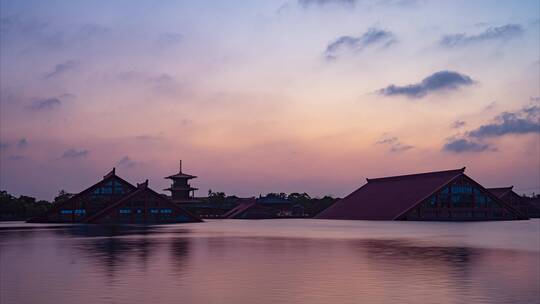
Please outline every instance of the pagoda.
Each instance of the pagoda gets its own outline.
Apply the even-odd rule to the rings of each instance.
[[[173,181],[171,187],[163,190],[167,191],[171,191],[171,198],[176,201],[184,201],[191,200],[194,195],[194,191],[198,189],[193,187],[188,183],[190,179],[196,178],[196,176],[186,174],[182,172],[182,162],[180,159],[179,166],[179,172],[173,175],[165,177],[166,179],[170,179]]]

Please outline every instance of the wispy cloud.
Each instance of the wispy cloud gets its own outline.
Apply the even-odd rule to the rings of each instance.
[[[161,48],[165,48],[172,47],[181,43],[183,39],[183,35],[178,33],[162,33],[157,37],[156,41],[156,45]]]
[[[49,79],[57,77],[75,68],[76,66],[76,62],[71,60],[67,61],[56,65],[55,66],[52,71],[45,76],[45,78]]]
[[[68,149],[62,154],[62,158],[65,159],[72,159],[85,157],[89,154],[89,150],[83,149],[78,150],[76,149]]]
[[[131,168],[135,166],[136,164],[136,162],[131,159],[130,158],[130,157],[126,155],[127,156],[122,157],[117,163],[118,166],[120,167],[127,168]]]
[[[443,151],[454,152],[454,153],[473,152],[494,151],[497,149],[487,144],[463,138],[449,138],[443,147]]]
[[[531,105],[521,109],[521,110],[514,112],[504,112],[497,116],[492,123],[483,125],[474,130],[473,130],[468,133],[470,137],[478,138],[495,137],[510,134],[540,133],[540,106],[536,105]]]
[[[21,160],[25,158],[23,155],[11,155],[6,158],[9,160],[16,161]]]
[[[350,7],[354,6],[357,2],[357,0],[298,0],[298,4],[303,7],[306,8],[313,6],[336,5],[338,5]]]
[[[508,135],[516,135],[536,133],[540,134],[540,106],[536,105],[530,105],[514,112],[504,112],[497,116],[491,123],[485,124],[464,134],[463,136],[449,138],[443,148],[444,151],[459,153],[464,152],[473,152],[492,151],[497,149],[489,143],[483,143],[486,139]]]
[[[46,98],[34,100],[29,107],[32,110],[38,111],[49,110],[53,110],[61,106],[62,102],[59,98],[54,97],[52,98]]]
[[[389,151],[392,152],[403,152],[411,149],[414,148],[413,146],[404,144],[396,137],[394,136],[392,137],[385,134],[381,137],[382,138],[375,143],[378,145],[385,145],[389,147]]]
[[[396,42],[395,36],[392,32],[376,28],[369,28],[365,33],[360,36],[341,36],[328,44],[324,53],[326,60],[333,60],[337,58],[340,53],[347,52],[359,52],[370,46],[377,45],[383,47],[387,47]]]
[[[77,38],[82,40],[91,39],[97,37],[98,37],[109,34],[112,30],[109,28],[105,26],[99,25],[100,24],[88,23],[90,24],[85,24],[81,26],[76,34]]]
[[[157,136],[147,135],[137,135],[139,136],[135,136],[135,139],[143,141],[153,141],[158,140],[161,138]]]
[[[464,33],[452,34],[443,36],[440,41],[439,44],[444,47],[460,47],[487,41],[492,41],[496,40],[501,41],[505,41],[513,38],[522,34],[524,30],[522,26],[518,24],[507,24],[502,26],[496,27],[490,27],[484,31],[478,34],[470,35]]]
[[[2,150],[6,149],[10,147],[10,144],[7,142],[0,142],[0,150]]]
[[[432,92],[445,91],[450,91],[459,89],[460,87],[473,85],[474,81],[469,76],[452,71],[439,71],[423,79],[421,82],[402,86],[392,84],[382,89],[378,90],[379,94],[387,96],[396,96],[400,95],[412,98],[421,98]]]
[[[17,144],[17,148],[22,149],[26,148],[28,146],[28,142],[26,138],[23,138],[19,140]]]
[[[466,122],[461,120],[458,120],[454,121],[451,125],[451,127],[456,129],[459,128],[460,128],[466,125]]]
[[[126,71],[118,73],[117,76],[118,79],[127,82],[140,83],[144,83],[152,85],[165,85],[170,84],[175,82],[175,78],[167,73],[153,74],[132,70]]]

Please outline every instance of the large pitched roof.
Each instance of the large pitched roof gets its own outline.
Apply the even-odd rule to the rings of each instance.
[[[85,195],[94,191],[98,187],[104,184],[113,179],[117,180],[121,182],[131,190],[123,196],[126,196],[134,190],[138,188],[136,187],[116,174],[114,167],[110,172],[103,176],[103,179],[100,181],[80,192],[74,195],[65,201],[59,204],[54,205],[53,207],[44,213],[34,218],[29,219],[28,222],[37,222],[45,220],[47,216],[57,211],[63,207],[80,198]]]
[[[389,177],[371,179],[367,179],[367,183],[349,195],[328,208],[319,214],[316,218],[322,219],[373,220],[393,220],[456,178],[464,173],[465,168],[460,169]]]

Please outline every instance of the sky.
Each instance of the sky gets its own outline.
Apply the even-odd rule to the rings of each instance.
[[[251,196],[272,192],[306,192],[313,196],[344,196],[365,183],[365,178],[462,168],[466,167],[466,174],[487,187],[511,186],[519,193],[540,193],[540,1],[320,0],[232,1],[15,1],[0,1],[0,189],[16,195],[29,195],[50,200],[62,189],[74,193],[86,189],[115,167],[118,175],[133,183],[150,179],[150,186],[160,192],[171,183],[162,177],[178,172],[178,160],[183,159],[183,172],[199,176],[192,183],[201,197],[211,190],[239,196]]]

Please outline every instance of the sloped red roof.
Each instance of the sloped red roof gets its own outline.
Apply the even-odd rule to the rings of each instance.
[[[349,195],[320,213],[316,218],[325,219],[366,220],[393,220],[459,176],[464,173],[465,168],[460,169],[398,176],[371,179],[367,179],[367,183]]]

